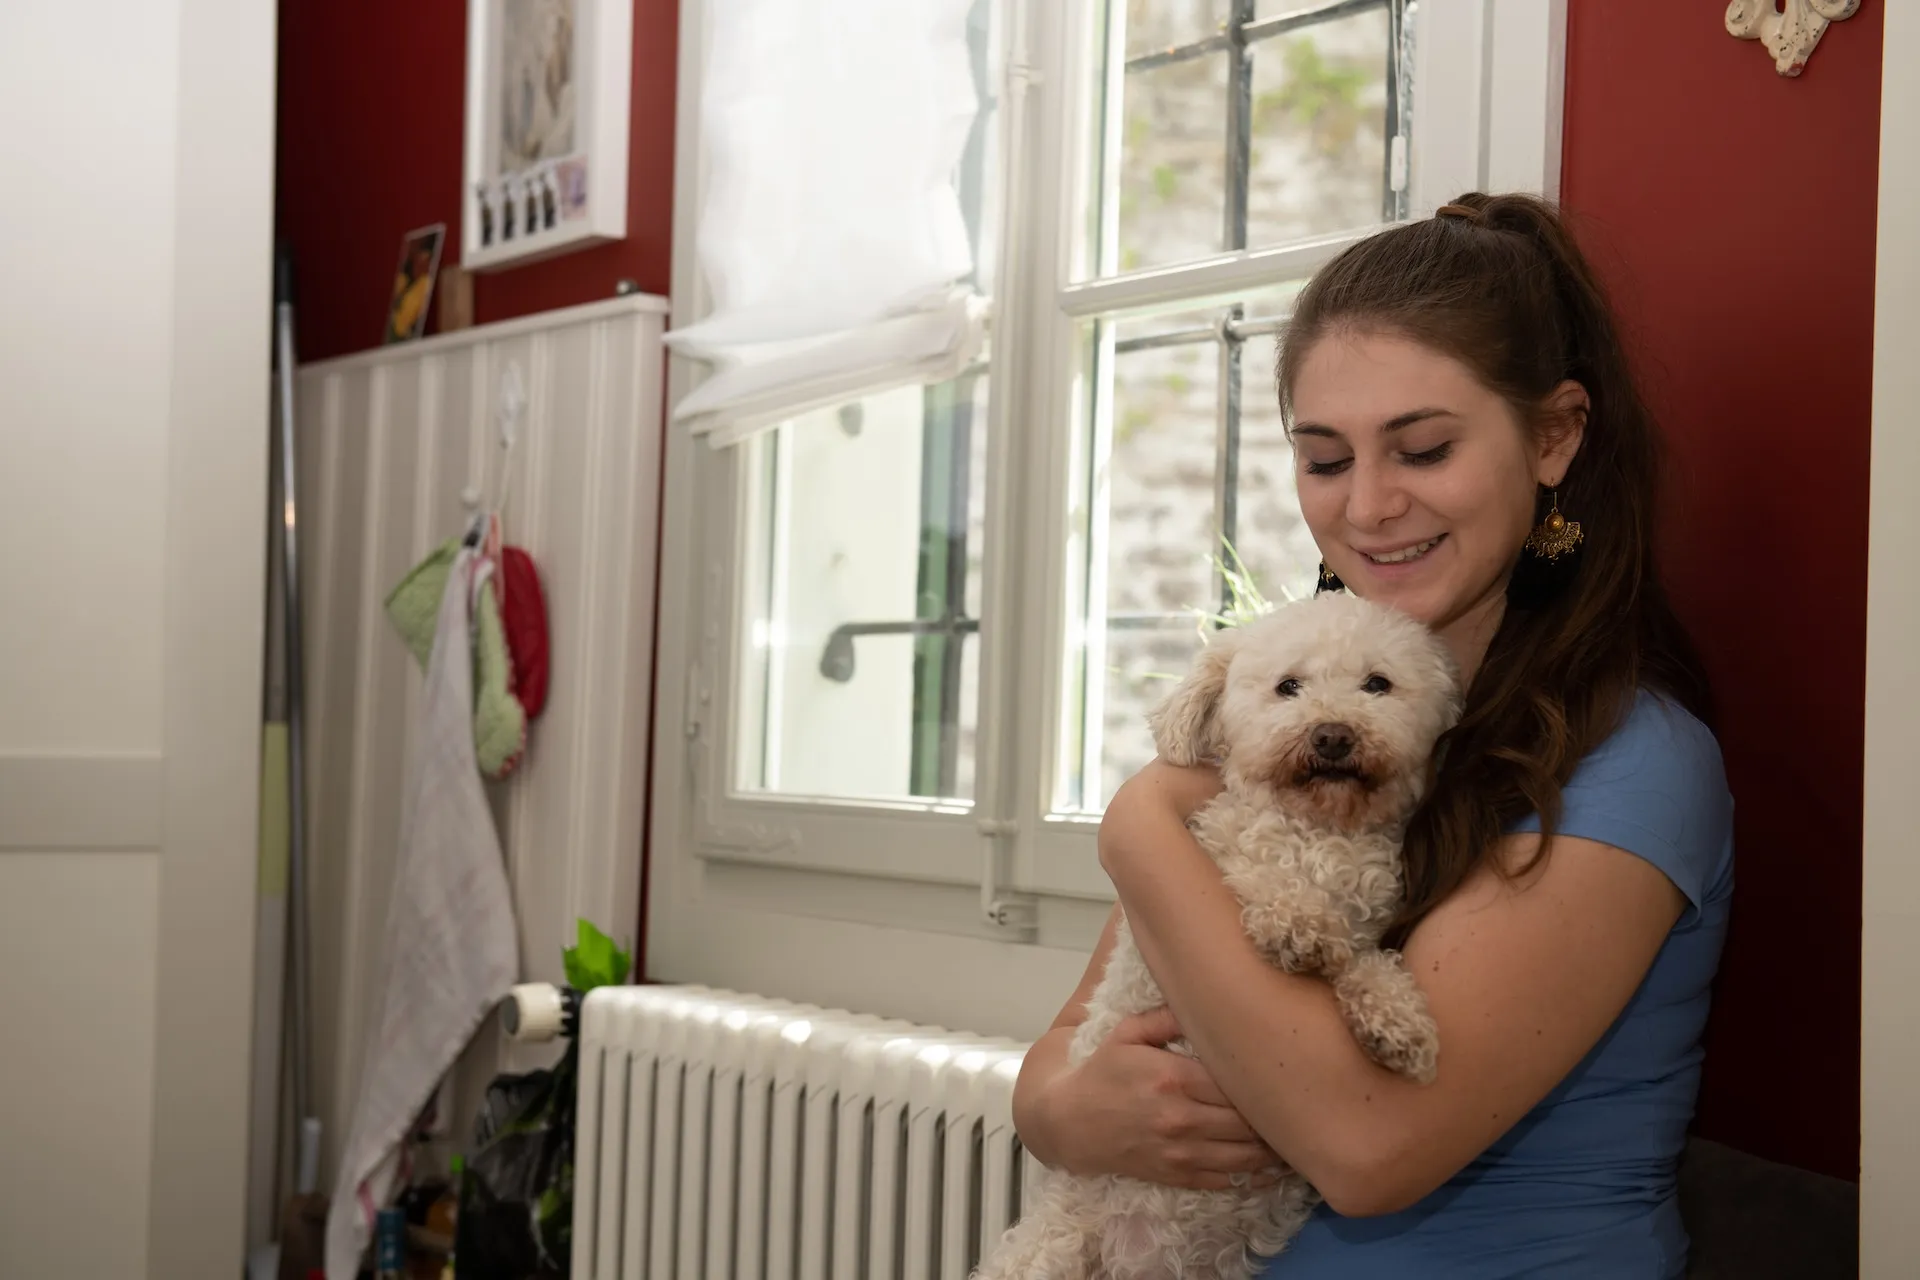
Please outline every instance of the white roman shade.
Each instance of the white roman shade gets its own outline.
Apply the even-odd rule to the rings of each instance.
[[[978,108],[967,37],[970,0],[728,0],[709,9],[698,128],[704,175],[695,245],[711,305],[705,319],[665,337],[673,352],[710,365],[709,376],[674,406],[674,418],[718,446],[733,443],[806,410],[905,384],[951,377],[978,355],[986,317],[986,303],[965,284],[974,262],[953,178]]]

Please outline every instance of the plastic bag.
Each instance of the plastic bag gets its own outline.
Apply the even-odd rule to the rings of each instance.
[[[476,1121],[473,1154],[468,1158],[462,1180],[455,1249],[459,1280],[565,1280],[570,1271],[574,1132],[578,1050],[571,1040],[561,1061],[552,1069],[498,1077],[490,1084]]]

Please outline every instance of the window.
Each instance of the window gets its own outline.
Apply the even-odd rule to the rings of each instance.
[[[1563,0],[975,0],[973,27],[982,110],[959,182],[994,313],[987,357],[955,379],[809,412],[733,450],[671,441],[661,664],[662,751],[655,785],[653,950],[660,972],[989,1028],[1030,1023],[1066,990],[1047,980],[987,1008],[946,982],[942,1000],[889,1001],[885,993],[937,962],[1073,976],[1111,897],[1091,843],[1098,816],[1117,783],[1152,756],[1143,716],[1191,658],[1210,615],[1241,603],[1249,581],[1273,599],[1310,590],[1318,555],[1299,519],[1272,377],[1275,338],[1310,273],[1355,239],[1475,187],[1554,190]]]
[[[972,796],[978,695],[980,551],[983,541],[988,379],[984,365],[935,386],[902,388],[804,415],[749,443],[742,618],[747,631],[741,653],[736,786],[751,793],[963,801]]]

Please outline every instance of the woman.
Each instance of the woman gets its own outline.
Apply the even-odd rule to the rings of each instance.
[[[1220,789],[1216,773],[1155,762],[1118,791],[1100,828],[1100,856],[1169,1008],[1131,1021],[1080,1068],[1067,1069],[1064,1052],[1111,948],[1112,922],[1072,1000],[1026,1059],[1016,1097],[1018,1131],[1038,1159],[1077,1172],[1217,1188],[1233,1174],[1295,1168],[1321,1190],[1326,1204],[1266,1274],[1285,1280],[1523,1276],[1661,1278],[1683,1275],[1687,1243],[1675,1200],[1675,1169],[1696,1096],[1710,986],[1724,937],[1732,888],[1731,810],[1698,662],[1657,581],[1653,552],[1659,443],[1593,276],[1552,207],[1528,197],[1469,195],[1431,219],[1388,230],[1345,251],[1305,289],[1283,343],[1277,381],[1295,447],[1301,510],[1324,557],[1322,582],[1402,609],[1433,627],[1455,652],[1468,689],[1465,714],[1438,751],[1433,787],[1406,834],[1407,902],[1386,941],[1402,950],[1439,1023],[1439,1079],[1419,1087],[1372,1064],[1354,1043],[1324,982],[1269,969],[1239,928],[1239,909],[1183,822]],[[1183,1036],[1197,1061],[1161,1047]]]

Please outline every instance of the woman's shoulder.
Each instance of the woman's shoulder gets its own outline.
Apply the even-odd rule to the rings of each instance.
[[[1557,832],[1618,847],[1654,863],[1675,882],[1696,908],[1730,888],[1733,801],[1728,790],[1720,747],[1709,727],[1674,700],[1654,690],[1642,689],[1615,730],[1583,758],[1562,791]],[[1520,829],[1539,830],[1537,817]]]
[[[1582,759],[1572,781],[1596,782],[1608,776],[1625,776],[1654,771],[1679,771],[1683,780],[1716,791],[1725,792],[1724,766],[1719,743],[1707,725],[1668,694],[1642,687],[1612,733]]]

